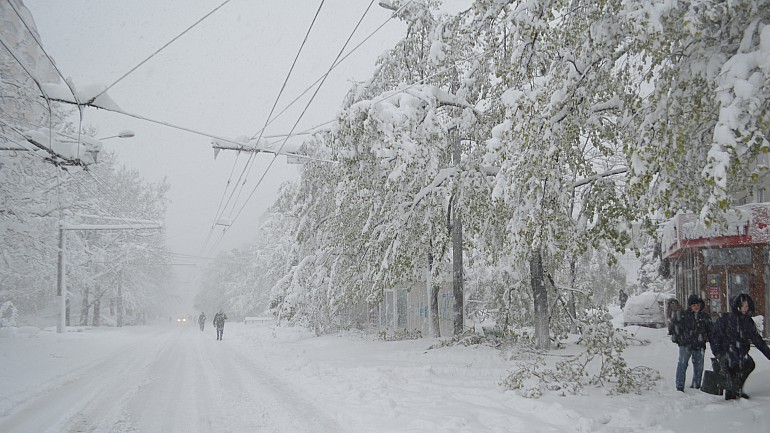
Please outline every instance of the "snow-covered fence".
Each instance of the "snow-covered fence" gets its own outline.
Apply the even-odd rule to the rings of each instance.
[[[427,288],[424,282],[418,282],[400,288],[386,289],[384,299],[377,307],[378,326],[379,330],[402,331],[418,331],[424,336],[430,336],[430,301]],[[438,295],[439,317],[439,323],[442,336],[451,335],[453,326],[452,312],[454,301],[450,281],[441,285]]]
[[[248,317],[244,317],[244,324],[269,324],[275,321],[272,317],[252,317],[246,316]]]

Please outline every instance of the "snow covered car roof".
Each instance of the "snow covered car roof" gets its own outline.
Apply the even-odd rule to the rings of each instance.
[[[664,306],[664,302],[667,296],[661,293],[648,292],[638,295],[630,296],[625,305],[623,312],[623,318],[624,326],[628,326],[637,325],[654,327],[658,328],[666,326],[666,320]]]

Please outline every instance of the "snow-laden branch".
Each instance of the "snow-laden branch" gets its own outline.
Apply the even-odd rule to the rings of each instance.
[[[433,181],[427,186],[421,189],[416,195],[411,206],[413,208],[426,196],[431,193],[440,185],[447,179],[454,175],[456,171],[456,167],[452,167],[448,168],[445,168],[439,171]]]
[[[572,186],[573,189],[586,184],[594,182],[602,178],[624,173],[629,170],[626,168],[619,168],[615,169],[609,170],[587,178],[576,181]]]

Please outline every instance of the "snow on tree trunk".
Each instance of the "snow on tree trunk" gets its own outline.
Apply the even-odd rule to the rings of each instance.
[[[432,251],[433,243],[431,238],[429,243],[428,260],[428,278],[430,282],[429,300],[431,337],[438,338],[441,336],[438,301],[439,286],[435,284],[432,277],[433,273],[434,258]]]
[[[568,292],[568,298],[567,302],[568,306],[568,310],[571,318],[573,318],[571,322],[570,329],[570,333],[574,334],[578,332],[576,319],[574,320],[577,316],[576,308],[575,303],[575,296],[574,289],[576,289],[576,260],[573,255],[570,265],[570,288],[573,289]]]
[[[123,308],[122,289],[121,278],[119,277],[118,281],[116,306],[117,312],[117,327],[123,327]]]
[[[96,327],[100,327],[100,298],[97,298],[94,302],[93,314],[92,325]]]
[[[89,289],[87,286],[83,291],[83,296],[81,304],[80,322],[80,326],[87,326],[88,322],[88,314],[90,309],[89,300]]]
[[[539,249],[534,249],[531,254],[530,263],[531,284],[533,292],[536,347],[542,350],[550,350],[550,336],[548,318],[548,302],[547,289],[544,283],[544,274],[542,260],[542,251]]]
[[[461,215],[460,214],[462,206],[461,201],[462,193],[458,187],[452,201],[452,215],[453,275],[454,313],[454,335],[458,335],[462,333],[464,329],[464,320],[463,316],[464,304],[463,271],[463,232]],[[454,165],[459,166],[461,158],[460,137],[455,130],[452,139],[453,157]]]

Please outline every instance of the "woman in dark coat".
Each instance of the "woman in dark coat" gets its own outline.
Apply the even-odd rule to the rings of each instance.
[[[748,354],[752,343],[770,360],[770,349],[760,335],[752,318],[755,311],[755,305],[753,299],[747,294],[740,294],[732,300],[730,312],[721,316],[716,322],[711,340],[711,348],[714,355],[719,361],[721,371],[725,380],[725,400],[750,397],[743,392],[743,386],[747,378],[755,367],[754,359]]]

